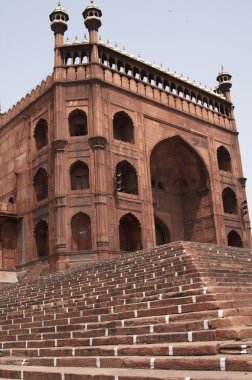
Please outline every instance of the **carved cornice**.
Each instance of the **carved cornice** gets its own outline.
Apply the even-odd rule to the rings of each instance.
[[[52,146],[53,152],[65,151],[66,149],[66,147],[68,143],[66,140],[56,140],[52,142]]]
[[[105,137],[101,136],[93,136],[95,137],[90,137],[88,141],[91,148],[95,150],[96,149],[105,149],[107,144],[107,139]]]

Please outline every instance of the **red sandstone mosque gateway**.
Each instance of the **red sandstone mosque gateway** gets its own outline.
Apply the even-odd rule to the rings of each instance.
[[[0,115],[1,195],[0,228],[0,269],[11,269],[42,259],[57,264],[57,268],[62,269],[72,262],[106,258],[125,251],[134,251],[181,240],[251,248],[251,236],[245,188],[246,180],[243,176],[237,133],[230,93],[232,76],[222,67],[217,77],[217,88],[213,91],[101,41],[98,37],[102,13],[92,0],[83,13],[84,23],[89,32],[89,40],[69,42],[64,37],[69,17],[60,3],[50,15],[51,27],[55,37],[55,57],[53,74],[44,81],[6,113]]]

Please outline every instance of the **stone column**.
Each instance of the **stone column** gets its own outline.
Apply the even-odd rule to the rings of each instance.
[[[107,141],[105,137],[99,136],[95,136],[90,138],[89,139],[89,144],[93,151],[94,156],[95,186],[95,198],[96,220],[96,234],[97,248],[100,253],[108,251],[109,247],[108,217],[107,210],[107,190],[106,167],[106,147]]]
[[[54,181],[55,203],[55,253],[62,253],[66,251],[66,230],[65,226],[66,212],[66,198],[65,179],[64,156],[66,149],[67,141],[63,140],[57,140],[53,142],[54,166]]]

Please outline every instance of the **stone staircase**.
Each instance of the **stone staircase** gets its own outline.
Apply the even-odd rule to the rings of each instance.
[[[126,254],[112,261],[94,263],[45,276],[0,290],[0,379],[47,380],[128,380],[160,379],[175,380],[211,380],[252,379],[252,252],[248,250],[185,242],[179,242],[149,250]]]

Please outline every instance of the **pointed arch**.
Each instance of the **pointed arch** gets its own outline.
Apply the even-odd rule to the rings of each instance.
[[[76,162],[72,164],[70,168],[70,172],[71,190],[76,190],[89,189],[89,169],[87,164],[81,161],[76,161]]]
[[[41,201],[47,198],[48,198],[48,177],[47,172],[44,168],[40,168],[37,172],[34,177],[34,184],[35,194],[37,202]]]
[[[36,246],[37,252],[38,257],[41,258],[49,255],[49,248],[48,229],[48,225],[44,220],[40,220],[36,225],[34,232]]]
[[[79,212],[73,216],[71,221],[72,241],[72,249],[77,251],[82,250],[91,250],[92,248],[91,231],[91,221],[90,217],[86,214]]]
[[[212,206],[212,196],[210,184],[210,179],[206,165],[198,152],[180,136],[177,135],[172,137],[162,140],[155,145],[151,152],[150,159],[151,182],[155,217],[161,219],[167,227],[169,225],[174,234],[172,240],[183,240],[216,243],[216,238]]]
[[[159,218],[155,217],[155,227],[156,245],[158,246],[170,243],[171,241],[170,232],[168,228],[164,222]]]
[[[36,125],[36,126],[34,130],[34,136],[36,147],[36,148],[38,151],[40,150],[44,147],[48,145],[48,125],[46,120],[44,119],[40,119]]]
[[[119,228],[120,250],[123,251],[133,251],[140,250],[143,248],[142,241],[142,235],[141,226],[139,221],[132,213],[128,213],[121,217],[119,224]]]
[[[241,237],[236,230],[231,230],[228,234],[227,238],[228,240],[228,246],[237,247],[242,248],[243,246]]]
[[[219,146],[217,150],[217,154],[218,166],[219,170],[225,171],[227,172],[231,172],[231,159],[229,151],[223,146]]]
[[[223,205],[224,213],[233,214],[237,214],[237,198],[235,193],[230,187],[226,187],[223,191],[222,194]]]
[[[116,191],[131,194],[138,195],[138,183],[137,172],[133,165],[131,164],[126,160],[119,162],[116,167]]]
[[[88,134],[87,121],[87,116],[85,112],[79,109],[76,109],[70,113],[68,118],[69,124],[69,133],[71,137],[76,136],[83,136]]]
[[[113,119],[113,133],[114,139],[119,140],[133,144],[134,142],[134,127],[133,122],[131,118],[126,112],[122,111],[115,113]]]

